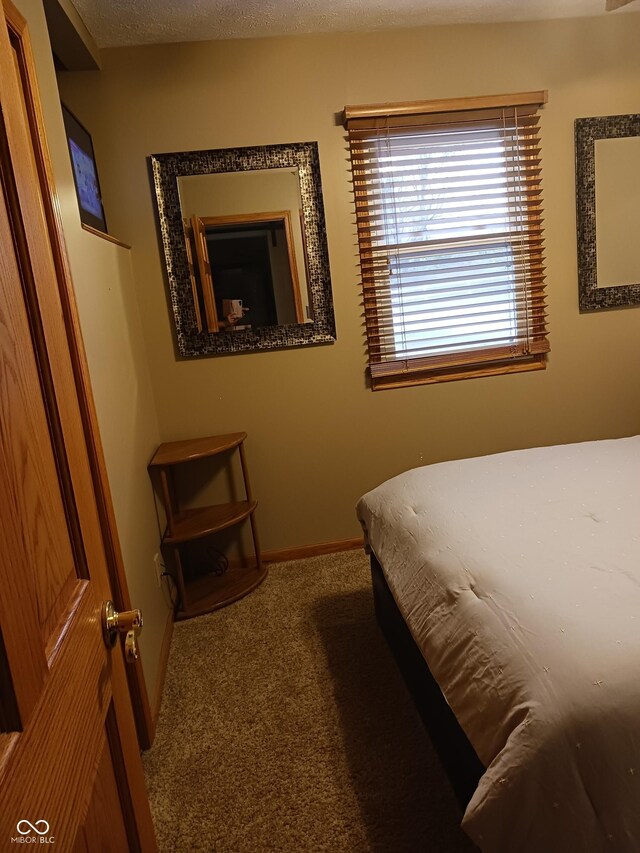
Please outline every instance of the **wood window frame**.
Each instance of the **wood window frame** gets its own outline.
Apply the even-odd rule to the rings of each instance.
[[[543,240],[539,158],[533,167],[538,174],[531,184],[534,189],[521,204],[526,211],[526,227],[507,236],[505,244],[511,245],[520,240],[519,261],[523,269],[526,324],[536,331],[530,352],[519,352],[508,346],[452,352],[441,358],[413,356],[385,357],[385,333],[389,337],[393,328],[389,320],[381,316],[391,298],[391,290],[384,291],[380,266],[384,261],[384,251],[375,245],[376,211],[380,228],[380,202],[371,202],[370,166],[362,165],[362,150],[358,156],[358,138],[383,138],[382,129],[395,129],[398,136],[404,127],[435,127],[443,121],[454,128],[458,113],[463,124],[472,115],[484,115],[495,122],[495,112],[513,110],[517,127],[524,110],[537,119],[538,111],[547,101],[547,91],[541,91],[467,98],[353,106],[345,106],[342,118],[348,137],[354,190],[365,321],[369,355],[369,371],[372,390],[377,390],[468,378],[544,369],[549,348],[545,321]],[[518,155],[518,163],[534,164],[533,157]],[[450,243],[458,248],[462,243],[461,238],[454,238]],[[518,340],[522,335],[520,314],[518,314]],[[530,282],[532,269],[535,283]],[[389,254],[385,263],[391,263]]]

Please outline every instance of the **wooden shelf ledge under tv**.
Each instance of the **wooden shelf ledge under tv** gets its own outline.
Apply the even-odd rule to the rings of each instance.
[[[246,431],[171,442],[160,445],[149,464],[151,470],[158,469],[163,503],[167,518],[167,526],[161,545],[170,549],[175,566],[174,577],[178,591],[178,601],[176,607],[176,620],[185,619],[204,614],[233,602],[255,589],[267,575],[267,569],[262,562],[254,514],[258,503],[252,496],[243,444],[247,436]],[[223,504],[181,509],[170,471],[173,466],[188,463],[238,449],[246,497],[244,501],[231,501]],[[250,521],[255,554],[255,565],[229,568],[218,574],[213,572],[194,577],[184,571],[180,546],[191,541],[213,535],[246,520]]]
[[[128,244],[109,234],[84,223],[81,223],[82,229],[92,234],[108,241],[125,249],[130,250],[132,247]]]

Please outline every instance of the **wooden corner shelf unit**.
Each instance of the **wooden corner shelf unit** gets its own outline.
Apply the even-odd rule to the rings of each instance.
[[[148,465],[150,472],[158,470],[162,498],[167,520],[167,526],[161,544],[172,549],[174,559],[175,578],[179,599],[176,609],[176,619],[184,619],[203,614],[224,606],[242,597],[257,587],[267,575],[267,569],[262,563],[254,513],[258,503],[252,496],[243,442],[248,435],[244,432],[192,439],[161,444]],[[180,509],[171,469],[177,465],[191,462],[230,451],[239,450],[246,500],[188,509]],[[231,568],[220,574],[210,574],[190,579],[184,569],[180,548],[182,544],[214,534],[245,521],[248,517],[250,522],[255,554],[255,566]]]

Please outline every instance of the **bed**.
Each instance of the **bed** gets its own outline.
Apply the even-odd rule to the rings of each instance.
[[[482,850],[498,853],[640,851],[640,436],[628,438],[526,450],[426,466],[393,478],[361,498],[357,510],[371,554],[377,615],[428,725],[464,809],[463,828]]]

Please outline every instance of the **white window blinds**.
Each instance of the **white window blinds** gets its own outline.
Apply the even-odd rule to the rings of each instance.
[[[517,369],[542,367],[549,347],[546,337],[538,111],[547,93],[540,92],[521,95],[416,104],[345,108],[353,177],[370,371],[374,388]]]

